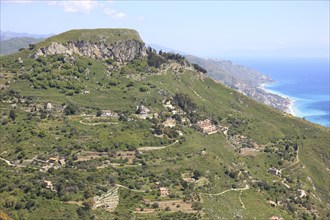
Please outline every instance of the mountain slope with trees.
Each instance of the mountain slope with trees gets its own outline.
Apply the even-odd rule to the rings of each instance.
[[[54,37],[14,54],[0,57],[1,136],[0,169],[0,215],[14,219],[40,219],[44,218],[55,219],[169,219],[268,219],[274,216],[290,219],[326,219],[330,217],[329,160],[329,129],[294,117],[259,103],[215,81],[206,75],[203,67],[189,62],[182,55],[165,52],[158,53],[151,48],[146,48],[136,31],[124,29],[104,29],[100,30],[75,30]]]

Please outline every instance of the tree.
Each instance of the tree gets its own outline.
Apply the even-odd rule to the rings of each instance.
[[[199,202],[196,201],[192,203],[192,208],[195,210],[200,210],[204,207],[202,207],[202,203],[200,202]]]
[[[196,169],[193,173],[193,178],[196,180],[198,180],[201,175],[202,175],[201,171],[197,170]]]
[[[99,117],[103,114],[102,113],[101,109],[97,109],[96,116]]]
[[[40,119],[44,119],[47,118],[47,114],[43,112],[40,114]]]
[[[149,66],[159,68],[161,65],[162,64],[166,62],[166,58],[165,60],[162,56],[155,54],[157,53],[151,52],[149,53],[148,54],[148,64]]]
[[[290,203],[287,204],[287,209],[292,213],[294,213],[296,210],[296,208]]]
[[[78,106],[75,105],[70,103],[70,104],[67,105],[64,109],[64,113],[67,115],[73,115],[77,113],[79,109]]]
[[[155,202],[155,203],[152,204],[152,207],[155,209],[159,207],[159,204]]]
[[[83,202],[84,207],[88,209],[90,209],[94,206],[95,202],[95,201],[93,197],[91,197],[87,199]]]
[[[173,96],[173,101],[181,108],[186,112],[192,112],[196,109],[196,105],[187,94],[181,93],[176,93],[174,97]]]
[[[206,72],[207,74],[207,70],[206,70],[197,64],[193,64],[194,69],[201,72],[205,74]]]
[[[148,91],[148,87],[146,86],[141,86],[139,89],[140,92],[144,92]]]
[[[91,188],[87,188],[84,193],[85,198],[87,199],[93,196],[93,192]]]
[[[10,110],[9,115],[10,118],[14,121],[16,117],[16,112],[14,110]]]

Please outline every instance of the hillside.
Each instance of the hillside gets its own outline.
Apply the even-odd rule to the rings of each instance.
[[[27,37],[16,37],[18,38],[13,38],[6,40],[1,40],[0,43],[0,55],[2,55],[11,54],[19,51],[19,49],[24,48],[28,48],[29,44],[34,44],[42,41],[45,39],[38,39]]]
[[[0,215],[16,219],[243,219],[269,219],[273,216],[289,219],[327,219],[330,215],[329,174],[330,170],[329,129],[291,116],[255,101],[242,94],[219,83],[204,74],[198,65],[193,65],[180,55],[171,53],[158,53],[154,50],[146,47],[136,31],[123,29],[69,31],[14,54],[0,57],[0,109],[1,113],[0,192]]]

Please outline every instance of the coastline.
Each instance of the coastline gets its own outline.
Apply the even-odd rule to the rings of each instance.
[[[293,99],[293,98],[280,93],[276,91],[272,90],[268,88],[267,89],[267,85],[270,85],[275,83],[277,82],[272,82],[270,83],[261,83],[259,87],[259,88],[267,93],[268,93],[280,96],[281,97],[284,99],[287,99],[289,102],[290,103],[286,106],[287,110],[286,108],[285,112],[293,116],[297,117],[297,115],[294,110],[294,107],[295,99]]]

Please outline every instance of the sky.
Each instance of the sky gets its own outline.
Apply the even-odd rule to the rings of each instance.
[[[329,57],[329,1],[214,1],[122,1],[110,0],[98,1],[94,0],[64,1],[6,0],[1,0],[1,31],[23,32],[33,34],[58,34],[71,29],[94,28],[131,28],[137,30],[146,44],[156,44],[187,53],[208,58],[239,57]]]

